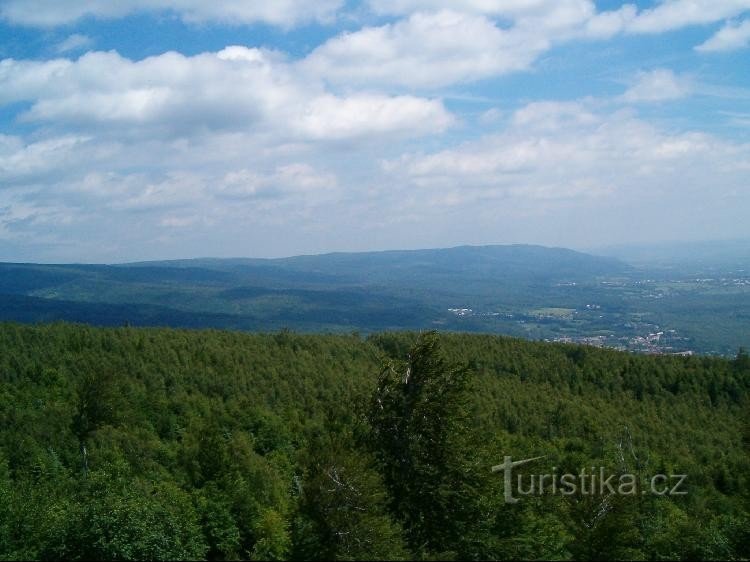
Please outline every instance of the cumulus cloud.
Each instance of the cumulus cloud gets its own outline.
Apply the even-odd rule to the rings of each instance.
[[[209,243],[213,224],[242,233],[271,223],[282,232],[282,225],[297,220],[309,225],[312,214],[322,205],[331,205],[341,192],[337,160],[344,151],[349,161],[364,160],[363,171],[370,164],[361,156],[372,147],[441,132],[452,125],[454,118],[439,99],[361,92],[334,94],[320,81],[300,74],[282,53],[236,46],[190,57],[173,52],[133,61],[114,52],[90,52],[77,59],[60,58],[47,61],[0,60],[0,105],[22,102],[24,107],[17,118],[32,134],[0,134],[0,208],[10,209],[0,217],[0,231],[5,240],[43,239],[39,231],[46,231],[49,244],[90,238],[89,229],[105,232],[113,247],[88,248],[90,259],[142,247],[143,239],[186,229],[198,236],[197,243]],[[180,238],[172,241],[179,248]]]
[[[659,33],[694,25],[704,25],[734,17],[750,9],[750,0],[661,0],[655,7],[639,10],[634,3],[626,3],[614,10],[599,12],[593,0],[509,0],[505,1],[485,0],[367,0],[375,12],[383,14],[406,15],[416,12],[447,9],[508,20],[521,24],[532,22],[544,28],[560,27],[569,29],[577,26],[590,37],[609,37],[621,32],[638,33]]]
[[[301,64],[306,71],[336,83],[390,85],[422,87],[437,87],[459,82],[464,82],[527,68],[549,45],[546,39],[524,30],[516,29],[502,30],[486,17],[450,11],[441,11],[437,13],[418,13],[398,22],[377,27],[369,27],[333,38],[314,50]]]
[[[217,182],[218,188],[213,193],[218,197],[233,199],[270,199],[277,198],[290,193],[300,194],[307,193],[313,193],[319,197],[322,191],[335,190],[338,186],[338,177],[334,174],[317,170],[307,163],[293,163],[278,166],[273,172],[261,173],[254,170],[243,169],[231,171],[226,174]]]
[[[339,185],[337,175],[305,162],[263,163],[256,168],[232,168],[242,163],[226,160],[221,170],[211,171],[186,164],[181,168],[165,168],[131,172],[126,169],[112,169],[111,162],[103,162],[89,166],[78,166],[76,175],[66,174],[37,183],[31,178],[20,187],[7,186],[0,196],[15,198],[15,205],[22,201],[25,208],[65,209],[68,216],[84,220],[93,214],[106,215],[136,214],[143,216],[159,217],[190,213],[205,216],[219,216],[239,211],[262,220],[257,211],[291,203],[295,205],[315,204],[330,199],[337,192]]]
[[[674,198],[702,193],[706,185],[725,184],[722,190],[741,185],[741,162],[750,158],[750,145],[731,143],[701,132],[669,133],[656,128],[627,111],[603,113],[580,102],[539,102],[521,108],[514,115],[506,129],[460,146],[426,154],[406,154],[399,158],[385,161],[383,165],[386,172],[420,189],[422,200],[434,197],[460,205],[499,199],[575,199],[587,198],[623,200],[665,191],[665,186],[680,186],[679,190],[669,192]]]
[[[0,106],[9,105],[16,121],[0,139],[0,239],[23,248],[33,239],[64,246],[70,254],[55,249],[55,259],[149,257],[132,248],[153,248],[155,258],[188,253],[254,255],[361,246],[439,245],[445,242],[507,240],[550,242],[563,232],[603,231],[629,216],[645,222],[653,208],[652,234],[669,222],[671,238],[683,237],[697,207],[707,224],[731,224],[730,218],[749,211],[746,190],[750,146],[697,131],[666,131],[637,117],[638,104],[681,98],[694,90],[690,80],[665,68],[638,73],[623,95],[600,101],[540,101],[515,109],[504,93],[466,109],[466,103],[456,103],[456,116],[443,103],[444,88],[528,70],[556,45],[579,40],[593,41],[625,34],[654,33],[741,17],[750,0],[666,0],[643,10],[630,3],[601,12],[591,0],[368,0],[373,12],[357,11],[370,25],[332,36],[298,59],[271,49],[236,46],[189,56],[171,51],[137,61],[113,52],[93,51],[72,59],[61,55],[91,48],[85,36],[72,35],[60,44],[55,60],[0,60]],[[74,0],[40,1],[10,0],[0,4],[0,16],[13,23],[58,25],[84,17],[115,18],[138,12],[159,12],[191,22],[268,23],[285,27],[332,18],[347,4],[341,0],[264,2],[176,0],[138,0],[128,3]],[[735,48],[746,44],[746,23],[732,21],[699,48],[699,52]],[[637,226],[624,224],[607,241],[628,239]],[[569,229],[543,219],[562,213]],[[571,234],[563,243],[579,242],[584,235]],[[264,247],[248,246],[248,240],[264,241]],[[455,87],[456,100],[468,93]]]
[[[403,246],[404,238],[421,245],[441,245],[440,235],[464,226],[467,239],[478,243],[492,239],[540,240],[536,236],[559,236],[560,220],[570,221],[566,244],[576,239],[576,229],[588,228],[606,242],[637,234],[636,226],[618,223],[626,215],[645,222],[651,209],[660,209],[647,231],[668,227],[675,237],[687,235],[690,222],[678,223],[697,208],[704,209],[704,219],[728,216],[718,205],[731,205],[731,212],[747,211],[747,202],[735,195],[746,189],[750,146],[697,131],[665,131],[639,118],[631,109],[609,112],[593,101],[566,102],[546,101],[525,105],[495,124],[493,133],[439,150],[398,154],[399,143],[390,151],[386,144],[367,145],[365,158],[347,143],[334,149],[312,143],[269,143],[269,137],[248,132],[216,132],[187,139],[104,140],[95,136],[71,136],[32,142],[11,135],[0,137],[0,210],[0,230],[6,240],[33,239],[54,229],[53,243],[78,242],[70,255],[134,257],[133,248],[144,248],[144,240],[159,240],[157,257],[185,252],[215,254],[223,247],[231,255],[257,255],[266,252],[296,252],[366,240],[385,246]],[[89,247],[78,243],[103,234],[111,246]],[[244,240],[266,240],[265,247],[245,246]],[[68,256],[58,247],[54,256]]]
[[[366,2],[376,14],[393,15],[403,18],[381,26],[369,26],[331,38],[299,64],[316,77],[321,76],[335,84],[386,87],[435,88],[529,69],[538,58],[555,44],[576,39],[604,39],[625,33],[661,33],[690,25],[709,24],[737,16],[750,9],[750,0],[666,0],[652,8],[640,10],[630,2],[610,11],[598,11],[594,0],[421,0],[370,0]],[[103,0],[8,0],[0,9],[0,14],[11,22],[35,25],[56,25],[70,22],[85,16],[113,18],[141,11],[165,11],[177,14],[185,21],[246,23],[261,22],[289,26],[311,21],[328,21],[344,7],[344,0],[253,2],[238,0],[220,0],[208,3],[198,0],[138,0],[127,3],[115,3]],[[729,25],[700,49],[715,50],[726,44],[742,43],[747,37],[745,27],[735,28]],[[132,94],[135,98],[123,101],[130,104],[158,102],[159,92],[143,91]],[[82,37],[71,36],[69,44],[60,48],[81,48]]]
[[[738,22],[730,22],[721,28],[718,32],[696,48],[697,51],[704,52],[717,52],[730,51],[745,48],[750,45],[750,19]]]
[[[665,0],[653,8],[642,10],[629,26],[629,31],[640,33],[659,33],[677,29],[692,25],[704,25],[734,17],[750,9],[750,0]]]
[[[433,88],[491,77],[529,69],[538,58],[556,44],[576,39],[601,39],[622,33],[637,16],[637,8],[628,4],[614,11],[598,12],[592,0],[519,0],[500,2],[483,0],[447,1],[403,0],[373,0],[369,3],[376,12],[404,16],[395,22],[342,34],[329,40],[311,53],[301,64],[306,70],[339,84],[371,84],[418,88]]]
[[[359,94],[341,98],[331,95],[324,95],[313,100],[298,123],[298,128],[304,135],[314,139],[344,139],[359,136],[364,131],[374,134],[400,131],[412,134],[441,132],[453,123],[453,118],[443,107],[441,102],[426,100],[411,96],[386,97],[381,95]]]
[[[247,126],[286,103],[295,95],[295,87],[284,75],[283,66],[275,67],[273,54],[254,49],[246,49],[246,59],[227,59],[232,50],[189,57],[173,52],[133,62],[113,52],[91,52],[75,61],[60,59],[45,62],[4,60],[0,64],[0,80],[4,101],[31,101],[31,108],[20,118],[36,122],[53,122],[57,125],[99,128],[103,125],[116,126],[137,126],[145,133],[152,134],[154,126],[163,129],[217,129]]]
[[[592,0],[505,0],[501,1],[493,0],[368,0],[368,3],[376,13],[404,15],[419,11],[450,9],[463,12],[509,18],[547,14],[556,10],[563,10],[567,12],[590,13],[595,9]]]
[[[200,251],[201,244],[208,244],[207,254],[217,255],[221,248],[228,248],[237,255],[266,253],[273,243],[251,249],[243,242],[250,231],[265,240],[270,228],[276,229],[277,241],[297,229],[301,219],[340,196],[338,176],[334,173],[311,163],[290,161],[276,164],[246,156],[244,165],[254,164],[253,168],[240,167],[244,163],[230,158],[222,160],[222,166],[213,171],[184,161],[182,168],[168,166],[132,173],[127,166],[117,170],[112,161],[77,167],[78,174],[45,179],[42,183],[32,181],[0,190],[0,232],[5,250],[17,243],[27,250],[41,243],[37,256],[54,256],[55,260],[81,259],[83,255],[87,261],[132,259],[136,256],[162,257],[170,252]],[[127,147],[128,157],[137,152],[138,147]]]
[[[243,0],[216,0],[209,2],[202,0],[133,0],[126,2],[114,2],[110,0],[5,0],[0,9],[0,17],[13,23],[35,26],[54,26],[68,24],[87,16],[104,19],[117,18],[140,12],[172,12],[188,22],[217,22],[246,24],[260,22],[283,26],[289,26],[312,21],[329,21],[343,4],[343,0],[275,0],[271,1]]]
[[[243,47],[229,47],[217,53],[206,53],[190,57],[172,52],[138,61],[129,60],[114,52],[90,52],[76,60],[58,59],[44,62],[4,60],[0,62],[0,103],[31,102],[31,107],[19,117],[25,121],[101,132],[105,126],[147,137],[159,136],[180,137],[207,131],[267,131],[276,135],[317,140],[354,138],[392,133],[412,135],[439,132],[451,124],[452,118],[440,101],[410,96],[387,96],[380,94],[333,96],[318,82],[305,79],[294,73],[280,53]]]
[[[256,208],[260,202],[264,208],[284,201],[293,194],[298,204],[307,197],[320,201],[338,188],[338,179],[335,174],[318,169],[305,162],[291,162],[261,169],[238,168],[212,173],[202,170],[185,168],[153,174],[139,173],[128,174],[108,172],[92,172],[61,187],[67,201],[71,200],[70,194],[77,195],[88,204],[96,203],[112,211],[139,212],[166,211],[168,216],[175,216],[175,212],[186,212],[217,215],[228,200],[234,205],[249,203]]]
[[[6,187],[18,184],[39,182],[47,180],[60,175],[65,168],[79,166],[83,161],[91,162],[107,153],[107,148],[100,145],[94,146],[90,144],[91,137],[77,135],[65,134],[46,139],[27,142],[19,136],[0,135],[0,184]]]
[[[647,102],[656,102],[677,99],[687,96],[691,91],[691,85],[689,80],[685,78],[677,76],[674,72],[668,69],[657,69],[647,72],[642,72],[637,75],[635,82],[622,96],[622,100],[630,103]]]
[[[659,33],[691,25],[712,23],[737,15],[750,8],[750,0],[671,0],[640,12],[634,4],[625,4],[615,10],[599,11],[592,0],[515,0],[504,2],[481,0],[444,1],[440,0],[371,0],[370,5],[377,13],[401,16],[397,21],[344,33],[329,40],[314,50],[300,65],[311,74],[324,77],[334,84],[367,85],[379,87],[434,88],[492,77],[529,69],[539,57],[555,45],[574,40],[600,40],[622,34]],[[745,28],[732,29],[716,40],[744,41]]]

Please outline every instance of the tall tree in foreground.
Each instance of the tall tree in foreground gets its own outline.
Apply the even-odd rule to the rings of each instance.
[[[384,365],[369,408],[370,442],[379,461],[392,503],[391,508],[402,523],[413,553],[424,556],[432,554],[444,557],[464,554],[464,541],[471,536],[472,513],[477,493],[477,468],[471,461],[473,453],[468,434],[468,400],[469,372],[467,368],[450,364],[441,350],[438,334],[431,332],[421,336],[409,352],[406,360],[389,360]]]

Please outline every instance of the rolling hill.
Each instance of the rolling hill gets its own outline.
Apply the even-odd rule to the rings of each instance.
[[[661,275],[658,281],[647,281],[651,272],[610,257],[591,255],[567,249],[525,245],[500,245],[443,249],[326,254],[275,259],[196,259],[107,265],[0,263],[0,320],[35,322],[65,320],[107,326],[119,325],[222,328],[255,331],[289,329],[307,332],[330,332],[428,329],[509,334],[528,338],[591,343],[645,351],[694,351],[730,354],[750,339],[750,306],[746,297],[750,286],[713,287],[689,286]],[[669,342],[653,346],[649,336],[670,330]],[[701,311],[694,322],[690,310]]]

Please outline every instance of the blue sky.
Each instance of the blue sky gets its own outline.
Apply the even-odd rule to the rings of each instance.
[[[501,243],[533,243],[581,248],[640,242],[750,238],[750,0],[675,0],[629,3],[583,0],[280,0],[275,2],[178,0],[0,0],[0,260],[104,262],[203,256],[279,256],[309,253]]]

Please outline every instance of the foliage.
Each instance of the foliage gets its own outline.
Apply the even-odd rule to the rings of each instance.
[[[380,462],[392,502],[392,509],[404,525],[413,552],[435,552],[446,555],[459,544],[475,514],[470,511],[476,500],[477,474],[469,459],[473,448],[468,440],[468,391],[469,373],[466,368],[451,365],[442,352],[438,335],[433,332],[422,336],[409,352],[406,360],[389,360],[383,368],[373,397],[368,420],[372,430],[371,445]]]
[[[436,558],[491,559],[742,558],[748,551],[750,372],[744,351],[731,360],[707,357],[641,356],[600,349],[538,343],[486,335],[382,333],[364,339],[357,335],[244,334],[231,332],[125,328],[105,329],[66,324],[27,326],[0,324],[0,559],[380,559]],[[650,474],[688,474],[687,496],[586,496],[534,495],[506,505],[502,479],[489,470],[509,454],[518,459],[540,457],[532,470],[577,472],[583,467],[602,466],[615,473],[636,473],[644,487]]]

